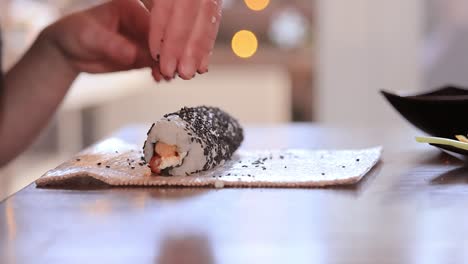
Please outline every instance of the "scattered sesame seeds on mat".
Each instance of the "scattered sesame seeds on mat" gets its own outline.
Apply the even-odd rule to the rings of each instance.
[[[380,159],[382,148],[378,147],[356,150],[310,150],[300,149],[253,151],[239,151],[225,164],[212,170],[187,176],[154,176],[142,160],[142,153],[138,146],[129,144],[113,137],[85,150],[72,159],[49,171],[36,181],[37,187],[73,188],[75,184],[85,185],[102,184],[112,186],[159,186],[204,187],[218,188],[227,187],[319,187],[337,185],[355,184],[364,177]]]

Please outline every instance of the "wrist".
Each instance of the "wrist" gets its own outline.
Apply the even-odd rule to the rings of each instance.
[[[70,80],[70,84],[77,77],[80,72],[72,65],[67,57],[64,53],[55,37],[53,36],[53,32],[49,32],[49,28],[45,28],[39,35],[31,48],[31,51],[37,54],[43,59],[50,69],[56,73],[61,75],[60,78],[65,78]]]

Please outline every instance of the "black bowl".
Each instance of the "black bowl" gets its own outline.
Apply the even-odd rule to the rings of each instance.
[[[413,125],[432,136],[449,138],[453,139],[455,135],[459,134],[464,135],[468,135],[468,90],[452,86],[448,86],[443,88],[426,93],[405,96],[401,96],[385,91],[380,91],[394,108]]]

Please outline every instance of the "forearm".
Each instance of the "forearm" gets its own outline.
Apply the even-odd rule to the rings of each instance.
[[[57,47],[42,33],[34,44],[11,70],[9,70],[5,76],[3,100],[3,115],[0,121],[0,167],[5,164],[32,143],[38,133],[48,122],[62,100],[71,84],[78,74],[67,62]]]

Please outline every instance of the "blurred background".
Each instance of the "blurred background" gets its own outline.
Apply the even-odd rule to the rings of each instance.
[[[466,50],[468,39],[468,0],[353,0],[223,0],[223,18],[209,73],[197,77],[189,82],[178,79],[169,83],[155,84],[147,70],[101,75],[82,74],[75,82],[62,106],[50,124],[31,149],[5,170],[12,174],[19,173],[14,164],[38,164],[29,166],[33,173],[21,168],[21,173],[36,177],[65,158],[122,127],[133,124],[149,124],[165,113],[176,110],[183,106],[204,104],[220,106],[237,117],[246,125],[278,124],[292,122],[313,122],[329,124],[384,125],[407,126],[380,96],[379,90],[402,91],[418,91],[432,89],[448,83],[468,86]],[[45,26],[66,14],[103,2],[99,0],[0,0],[0,22],[3,30],[4,48],[4,70],[8,69],[21,55]]]
[[[176,110],[185,105],[209,104],[221,106],[245,123],[273,123],[295,121],[313,121],[312,37],[313,5],[306,0],[286,1],[252,0],[241,1],[225,0],[223,4],[224,14],[209,73],[201,76],[190,82],[178,80],[158,85],[152,81],[151,76],[147,70],[101,75],[82,75],[74,84],[49,132],[49,139],[44,141],[44,147],[56,147],[61,138],[66,135],[66,145],[70,145],[71,139],[70,134],[76,134],[75,144],[87,145],[129,123],[151,123],[165,113]],[[5,68],[10,67],[33,41],[38,33],[46,26],[62,16],[102,2],[97,0],[5,0],[0,8],[5,42]],[[67,132],[62,134],[62,129]]]

